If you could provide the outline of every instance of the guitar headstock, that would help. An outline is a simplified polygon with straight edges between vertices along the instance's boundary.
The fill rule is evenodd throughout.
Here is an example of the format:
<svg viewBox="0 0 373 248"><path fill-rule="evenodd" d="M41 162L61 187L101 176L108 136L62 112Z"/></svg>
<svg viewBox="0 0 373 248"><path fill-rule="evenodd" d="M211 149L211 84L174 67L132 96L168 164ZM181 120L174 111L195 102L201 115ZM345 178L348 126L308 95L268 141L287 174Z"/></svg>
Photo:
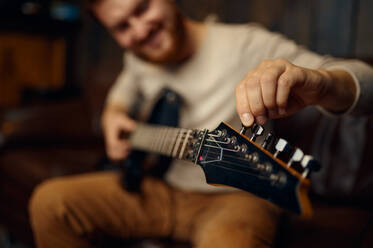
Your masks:
<svg viewBox="0 0 373 248"><path fill-rule="evenodd" d="M274 140L272 133L268 134L263 143L259 145L255 142L256 136L263 134L263 128L257 125L252 128L253 135L249 138L222 122L214 131L202 131L195 134L194 151L193 155L194 162L202 167L205 174L207 183L214 185L220 185L229 186L247 191L272 202L281 207L306 217L310 217L312 213L311 205L307 195L310 184L309 176L310 172L319 169L319 164L310 155L304 155L302 151L298 148L291 148L289 144L283 139ZM283 155L288 155L287 162L284 162L286 156Z"/></svg>

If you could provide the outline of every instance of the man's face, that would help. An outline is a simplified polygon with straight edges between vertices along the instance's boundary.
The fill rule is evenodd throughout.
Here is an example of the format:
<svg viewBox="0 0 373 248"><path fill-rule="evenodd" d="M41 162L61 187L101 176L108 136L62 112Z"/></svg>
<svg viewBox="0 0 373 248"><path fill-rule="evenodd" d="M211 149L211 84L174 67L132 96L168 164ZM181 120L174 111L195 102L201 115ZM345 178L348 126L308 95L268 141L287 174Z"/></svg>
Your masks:
<svg viewBox="0 0 373 248"><path fill-rule="evenodd" d="M100 0L92 6L93 12L102 23L109 31L121 47L132 51L137 55L147 60L158 63L164 63L171 62L176 56L181 46L183 36L181 16L174 5L170 0Z"/></svg>

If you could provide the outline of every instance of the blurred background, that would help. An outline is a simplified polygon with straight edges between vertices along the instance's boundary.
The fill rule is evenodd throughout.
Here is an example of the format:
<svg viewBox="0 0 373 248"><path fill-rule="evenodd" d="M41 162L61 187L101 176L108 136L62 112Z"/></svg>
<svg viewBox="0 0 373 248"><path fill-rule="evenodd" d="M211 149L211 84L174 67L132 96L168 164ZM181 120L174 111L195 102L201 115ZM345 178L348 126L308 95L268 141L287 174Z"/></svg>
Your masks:
<svg viewBox="0 0 373 248"><path fill-rule="evenodd" d="M33 247L32 236L28 221L27 210L27 202L34 187L43 180L52 177L96 170L104 163L104 149L99 124L99 120L106 93L122 66L122 51L101 27L84 11L83 0L0 0L0 247ZM195 20L214 18L221 22L232 23L258 22L273 31L279 32L314 51L339 57L358 58L369 62L373 62L373 0L236 0L232 1L216 0L176 0L183 12ZM351 242L361 242L361 236L365 226L354 237Z"/></svg>

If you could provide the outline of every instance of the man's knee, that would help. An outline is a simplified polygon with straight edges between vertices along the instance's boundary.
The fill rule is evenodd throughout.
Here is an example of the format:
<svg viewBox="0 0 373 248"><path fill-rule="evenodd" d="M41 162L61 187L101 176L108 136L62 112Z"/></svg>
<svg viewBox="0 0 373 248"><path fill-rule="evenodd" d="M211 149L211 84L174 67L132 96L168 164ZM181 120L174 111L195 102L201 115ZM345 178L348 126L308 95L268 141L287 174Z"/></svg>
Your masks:
<svg viewBox="0 0 373 248"><path fill-rule="evenodd" d="M69 201L69 197L75 192L68 187L68 183L63 179L49 179L36 187L30 199L29 204L29 210L30 216L32 223L38 222L49 223L47 222L58 220L58 218L62 216L65 207L65 203Z"/></svg>
<svg viewBox="0 0 373 248"><path fill-rule="evenodd" d="M196 247L201 248L220 248L226 247L247 248L258 247L263 248L267 248L272 247L273 240L271 239L274 237L264 237L256 232L253 228L247 226L247 224L241 223L243 224L236 223L234 224L221 224L211 225L208 227L196 237L195 243Z"/></svg>

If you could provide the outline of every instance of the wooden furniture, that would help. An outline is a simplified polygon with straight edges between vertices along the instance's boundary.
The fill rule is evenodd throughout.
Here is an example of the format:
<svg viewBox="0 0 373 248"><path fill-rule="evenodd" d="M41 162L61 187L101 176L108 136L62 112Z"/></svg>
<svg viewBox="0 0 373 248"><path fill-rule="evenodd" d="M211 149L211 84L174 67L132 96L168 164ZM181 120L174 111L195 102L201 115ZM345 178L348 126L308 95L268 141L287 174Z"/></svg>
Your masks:
<svg viewBox="0 0 373 248"><path fill-rule="evenodd" d="M60 89L64 86L66 71L66 41L61 38L56 38L40 35L33 35L17 33L0 33L0 78L1 82L0 101L0 108L19 105L21 102L22 92L24 89L47 90L55 90Z"/></svg>

